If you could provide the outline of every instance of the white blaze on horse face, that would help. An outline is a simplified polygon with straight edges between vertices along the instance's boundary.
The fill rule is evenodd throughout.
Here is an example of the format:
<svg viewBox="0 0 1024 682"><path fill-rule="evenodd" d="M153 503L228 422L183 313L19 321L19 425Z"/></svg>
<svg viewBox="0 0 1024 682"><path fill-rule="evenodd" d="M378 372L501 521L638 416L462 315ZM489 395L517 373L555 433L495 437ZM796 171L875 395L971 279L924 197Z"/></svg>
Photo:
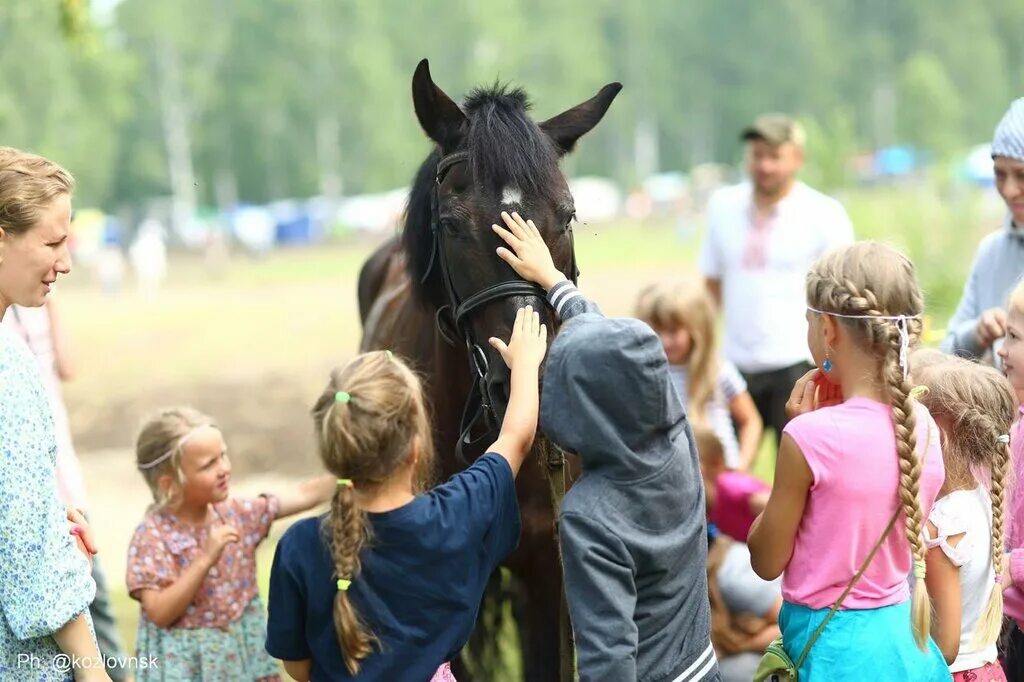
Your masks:
<svg viewBox="0 0 1024 682"><path fill-rule="evenodd" d="M518 187L512 185L504 187L502 194L502 205L510 207L520 205L522 200L522 192Z"/></svg>

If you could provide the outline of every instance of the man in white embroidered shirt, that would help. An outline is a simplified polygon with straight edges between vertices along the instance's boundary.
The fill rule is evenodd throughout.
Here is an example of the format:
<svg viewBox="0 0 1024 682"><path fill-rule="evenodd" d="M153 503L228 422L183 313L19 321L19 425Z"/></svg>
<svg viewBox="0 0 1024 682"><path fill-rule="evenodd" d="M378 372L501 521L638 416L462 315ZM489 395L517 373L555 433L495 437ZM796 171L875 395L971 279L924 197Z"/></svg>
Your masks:
<svg viewBox="0 0 1024 682"><path fill-rule="evenodd" d="M805 274L814 260L829 249L853 241L852 223L840 203L796 179L804 161L805 132L799 123L782 114L765 114L740 133L745 142L748 181L718 190L710 199L707 210L707 231L698 262L712 296L722 309L725 323L724 356L740 369L766 426L773 428L778 442L786 421L784 406L797 379L811 368L806 342L806 317Z"/></svg>

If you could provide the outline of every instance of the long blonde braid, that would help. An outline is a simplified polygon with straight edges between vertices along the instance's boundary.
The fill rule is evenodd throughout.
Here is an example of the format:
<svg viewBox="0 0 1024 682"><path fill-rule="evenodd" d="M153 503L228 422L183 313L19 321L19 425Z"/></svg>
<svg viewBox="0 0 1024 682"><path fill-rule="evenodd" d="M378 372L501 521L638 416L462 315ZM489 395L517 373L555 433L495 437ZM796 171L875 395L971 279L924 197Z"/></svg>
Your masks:
<svg viewBox="0 0 1024 682"><path fill-rule="evenodd" d="M362 661L373 653L379 641L351 602L348 590L361 571L360 553L371 536L366 514L357 504L356 490L369 491L390 479L403 467L409 465L414 452L419 455L413 474L414 482L425 485L429 482L434 460L430 427L420 380L404 362L384 350L361 354L332 374L329 383L313 408L319 454L326 467L339 481L323 531L330 549L338 588L334 601L334 622L336 635L349 673L357 676Z"/></svg>
<svg viewBox="0 0 1024 682"><path fill-rule="evenodd" d="M890 247L874 242L859 242L824 254L812 267L807 276L807 297L810 306L827 314L834 313L860 347L876 356L892 413L896 450L899 462L899 501L905 517L905 536L913 554L915 582L912 599L912 622L916 643L924 650L930 633L931 608L925 580L925 546L922 534L923 516L919 493L923 457L916 455L916 423L911 386L901 365L903 350L900 328L894 320L879 318L903 316L910 345L916 343L922 327L919 317L923 309L923 299L910 261Z"/></svg>

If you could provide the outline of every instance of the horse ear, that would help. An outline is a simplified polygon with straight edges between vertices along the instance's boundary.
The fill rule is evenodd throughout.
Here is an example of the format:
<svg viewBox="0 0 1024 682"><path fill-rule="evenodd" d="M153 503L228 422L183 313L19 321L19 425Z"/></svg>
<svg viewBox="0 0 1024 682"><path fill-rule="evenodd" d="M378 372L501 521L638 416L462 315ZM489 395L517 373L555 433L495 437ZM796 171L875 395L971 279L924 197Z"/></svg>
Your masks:
<svg viewBox="0 0 1024 682"><path fill-rule="evenodd" d="M539 124L541 129L549 136L556 145L561 156L572 151L578 139L588 132L599 123L622 87L622 83L615 82L606 85L592 98Z"/></svg>
<svg viewBox="0 0 1024 682"><path fill-rule="evenodd" d="M412 91L415 112L422 128L431 139L441 146L443 151L450 152L456 148L461 137L466 120L465 116L459 108L432 80L427 59L423 59L418 65L412 78Z"/></svg>

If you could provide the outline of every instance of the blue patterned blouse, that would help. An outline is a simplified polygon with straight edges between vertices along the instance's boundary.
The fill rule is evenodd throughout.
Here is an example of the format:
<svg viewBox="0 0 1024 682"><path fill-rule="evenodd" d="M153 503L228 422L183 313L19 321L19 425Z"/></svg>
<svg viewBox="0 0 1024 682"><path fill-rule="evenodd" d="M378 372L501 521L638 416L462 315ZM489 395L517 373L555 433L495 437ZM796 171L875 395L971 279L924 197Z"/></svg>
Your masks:
<svg viewBox="0 0 1024 682"><path fill-rule="evenodd" d="M87 560L81 555L70 532L65 509L58 499L55 476L56 439L51 415L35 359L25 343L0 324L0 680L64 681L72 679L70 671L61 668L60 650L51 635L87 609L96 593Z"/></svg>

